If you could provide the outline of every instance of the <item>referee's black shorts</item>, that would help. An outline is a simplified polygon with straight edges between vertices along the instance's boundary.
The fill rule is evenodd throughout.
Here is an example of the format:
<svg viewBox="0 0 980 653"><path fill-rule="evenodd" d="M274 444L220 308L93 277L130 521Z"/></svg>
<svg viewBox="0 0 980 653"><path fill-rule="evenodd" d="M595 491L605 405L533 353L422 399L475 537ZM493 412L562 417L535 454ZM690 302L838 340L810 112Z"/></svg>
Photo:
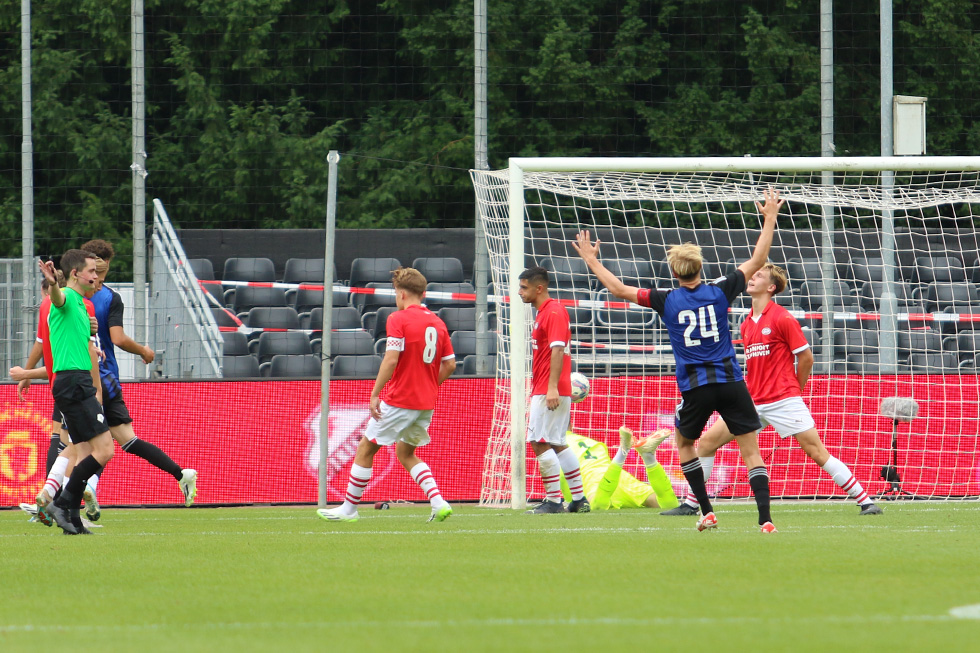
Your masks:
<svg viewBox="0 0 980 653"><path fill-rule="evenodd" d="M741 435L761 429L761 423L753 402L744 381L710 384L682 392L682 400L677 407L675 415L675 426L683 437L693 440L698 439L713 412L717 411L724 420L730 432L736 435Z"/></svg>
<svg viewBox="0 0 980 653"><path fill-rule="evenodd" d="M89 371L75 370L57 372L52 392L57 408L62 412L62 425L69 433L72 443L86 442L109 430L106 418L96 397L96 391Z"/></svg>

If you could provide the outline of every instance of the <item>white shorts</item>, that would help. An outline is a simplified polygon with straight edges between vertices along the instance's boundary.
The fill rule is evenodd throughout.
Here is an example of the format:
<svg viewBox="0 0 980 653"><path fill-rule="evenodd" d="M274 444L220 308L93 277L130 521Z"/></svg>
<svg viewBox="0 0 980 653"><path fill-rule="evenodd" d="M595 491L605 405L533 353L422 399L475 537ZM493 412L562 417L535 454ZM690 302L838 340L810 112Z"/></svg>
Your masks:
<svg viewBox="0 0 980 653"><path fill-rule="evenodd" d="M810 412L801 397L791 397L786 399L763 405L756 405L756 409L759 415L763 428L767 425L772 425L780 437L784 438L798 434L815 427L815 423Z"/></svg>
<svg viewBox="0 0 980 653"><path fill-rule="evenodd" d="M369 440L381 446L388 446L400 441L415 447L423 446L431 442L427 430L435 410L418 410L391 406L381 401L380 409L381 413L381 420L370 419L364 435Z"/></svg>
<svg viewBox="0 0 980 653"><path fill-rule="evenodd" d="M535 395L531 397L529 412L529 419L526 438L528 442L542 442L557 446L566 446L566 433L570 424L571 398L566 396L559 397L559 406L554 410L548 410L546 400L546 395Z"/></svg>

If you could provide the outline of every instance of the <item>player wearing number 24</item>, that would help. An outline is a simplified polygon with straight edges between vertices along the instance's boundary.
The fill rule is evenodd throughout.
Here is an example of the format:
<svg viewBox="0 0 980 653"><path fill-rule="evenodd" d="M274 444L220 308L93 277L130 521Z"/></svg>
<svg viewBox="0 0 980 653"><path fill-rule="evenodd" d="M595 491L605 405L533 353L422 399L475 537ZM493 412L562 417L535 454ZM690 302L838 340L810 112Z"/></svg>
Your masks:
<svg viewBox="0 0 980 653"><path fill-rule="evenodd" d="M429 521L443 521L453 513L450 505L442 497L429 467L416 456L415 449L430 442L428 428L434 411L439 386L454 372L456 365L455 356L445 323L422 304L427 286L425 277L415 268L398 268L391 274L398 309L388 320L386 350L370 399L371 419L356 451L344 503L338 508L317 510L318 516L328 521L352 522L358 520L357 507L372 475L373 458L382 446L394 445L397 458L430 500L432 511Z"/></svg>
<svg viewBox="0 0 980 653"><path fill-rule="evenodd" d="M697 525L701 531L717 527L717 520L712 510L695 444L712 413L717 410L733 432L746 467L759 512L759 523L764 533L774 532L770 512L769 480L758 446L757 435L761 425L735 355L728 326L728 310L732 301L746 288L746 283L766 262L772 242L777 215L784 202L773 188L764 191L764 203L755 203L763 217L763 228L751 258L723 277L706 283L701 278L703 260L700 247L689 242L668 249L667 262L680 287L671 291L628 286L602 265L598 258L600 242L593 244L589 231L580 231L572 245L599 280L614 296L656 310L665 324L675 358L677 381L682 397L675 416L675 439L682 470L701 507L702 516Z"/></svg>

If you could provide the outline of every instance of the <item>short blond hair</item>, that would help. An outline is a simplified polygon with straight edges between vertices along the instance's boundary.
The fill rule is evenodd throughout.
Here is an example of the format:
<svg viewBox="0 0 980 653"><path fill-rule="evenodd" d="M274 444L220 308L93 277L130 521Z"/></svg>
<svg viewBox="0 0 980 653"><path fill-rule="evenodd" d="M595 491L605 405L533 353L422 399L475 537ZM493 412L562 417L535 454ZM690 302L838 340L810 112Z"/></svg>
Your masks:
<svg viewBox="0 0 980 653"><path fill-rule="evenodd" d="M678 278L685 281L695 278L701 271L703 263L702 251L700 247L692 243L684 243L684 244L672 246L667 253L667 261L671 269Z"/></svg>
<svg viewBox="0 0 980 653"><path fill-rule="evenodd" d="M779 266L769 262L764 265L762 269L768 272L770 281L770 285L775 285L776 289L773 295L775 295L781 292L786 288L787 282L787 274L785 270Z"/></svg>
<svg viewBox="0 0 980 653"><path fill-rule="evenodd" d="M421 298L425 294L427 283L426 279L422 273L413 268L400 267L392 272L392 283L394 288L406 291Z"/></svg>

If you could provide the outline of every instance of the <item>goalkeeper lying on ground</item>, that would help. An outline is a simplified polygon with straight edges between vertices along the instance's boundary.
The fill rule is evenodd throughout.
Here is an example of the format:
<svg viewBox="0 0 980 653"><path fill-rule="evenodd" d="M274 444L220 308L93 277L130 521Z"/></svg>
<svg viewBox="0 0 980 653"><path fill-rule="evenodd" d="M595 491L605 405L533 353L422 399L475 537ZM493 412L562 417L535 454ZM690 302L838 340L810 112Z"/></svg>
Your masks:
<svg viewBox="0 0 980 653"><path fill-rule="evenodd" d="M565 436L568 447L575 453L579 460L584 490L593 510L632 508L672 508L678 506L678 502L664 468L657 462L655 454L656 448L673 433L672 429L661 430L642 440L635 440L632 431L625 427L620 427L621 445L611 461L605 444L568 431ZM643 460L650 483L644 483L622 469L630 448L635 448ZM570 494L563 476L561 482L563 493L568 501Z"/></svg>

